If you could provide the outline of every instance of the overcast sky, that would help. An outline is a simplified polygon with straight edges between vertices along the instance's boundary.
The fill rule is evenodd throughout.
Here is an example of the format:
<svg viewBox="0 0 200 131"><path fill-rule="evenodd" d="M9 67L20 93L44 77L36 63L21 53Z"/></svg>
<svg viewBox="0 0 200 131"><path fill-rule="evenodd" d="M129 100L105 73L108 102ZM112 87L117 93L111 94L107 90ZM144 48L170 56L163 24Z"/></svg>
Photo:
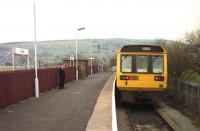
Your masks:
<svg viewBox="0 0 200 131"><path fill-rule="evenodd" d="M87 28L82 31L78 32L78 38L121 38L144 39L153 39L157 38L172 39L178 39L183 38L185 33L195 29L200 26L200 0L36 0L37 33L37 40L41 41L46 40L75 39L75 32L77 28L85 26ZM0 43L4 42L27 41L34 41L33 8L33 0L0 0Z"/></svg>

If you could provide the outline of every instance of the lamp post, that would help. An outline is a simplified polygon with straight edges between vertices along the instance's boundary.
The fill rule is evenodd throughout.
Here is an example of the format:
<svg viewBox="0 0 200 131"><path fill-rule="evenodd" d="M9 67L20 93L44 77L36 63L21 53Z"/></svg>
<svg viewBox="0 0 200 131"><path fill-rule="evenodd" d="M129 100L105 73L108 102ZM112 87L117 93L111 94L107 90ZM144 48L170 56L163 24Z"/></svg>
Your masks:
<svg viewBox="0 0 200 131"><path fill-rule="evenodd" d="M35 4L35 0L34 1L33 9L34 11L34 43L35 57L35 97L38 98L39 98L39 83L38 79L37 66L37 49L36 34L36 17Z"/></svg>
<svg viewBox="0 0 200 131"><path fill-rule="evenodd" d="M91 41L91 55L90 53L91 57L90 55L91 63L91 69L90 67L91 73L91 77L93 73L93 70L92 65L93 67L92 59L95 59L93 58L92 58L93 52L92 45L93 45Z"/></svg>
<svg viewBox="0 0 200 131"><path fill-rule="evenodd" d="M88 58L91 60L91 77L93 73L92 67L94 65L92 64L92 60L94 60L94 58L90 57L92 58Z"/></svg>
<svg viewBox="0 0 200 131"><path fill-rule="evenodd" d="M73 66L74 68L74 56L72 54L70 57L70 67Z"/></svg>
<svg viewBox="0 0 200 131"><path fill-rule="evenodd" d="M78 31L84 30L86 28L84 27L80 28L79 27L76 31L76 80L78 80L78 63L77 50L78 36Z"/></svg>

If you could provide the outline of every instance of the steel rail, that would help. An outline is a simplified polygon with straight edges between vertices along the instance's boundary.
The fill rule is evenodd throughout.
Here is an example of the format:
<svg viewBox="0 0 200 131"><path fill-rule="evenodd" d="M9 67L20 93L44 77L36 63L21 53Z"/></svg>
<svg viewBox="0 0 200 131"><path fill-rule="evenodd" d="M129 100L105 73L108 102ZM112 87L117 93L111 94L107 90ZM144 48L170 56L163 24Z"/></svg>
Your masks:
<svg viewBox="0 0 200 131"><path fill-rule="evenodd" d="M129 108L126 108L126 110L128 114L128 116L130 120L133 131L137 131L137 128L132 116L132 115Z"/></svg>

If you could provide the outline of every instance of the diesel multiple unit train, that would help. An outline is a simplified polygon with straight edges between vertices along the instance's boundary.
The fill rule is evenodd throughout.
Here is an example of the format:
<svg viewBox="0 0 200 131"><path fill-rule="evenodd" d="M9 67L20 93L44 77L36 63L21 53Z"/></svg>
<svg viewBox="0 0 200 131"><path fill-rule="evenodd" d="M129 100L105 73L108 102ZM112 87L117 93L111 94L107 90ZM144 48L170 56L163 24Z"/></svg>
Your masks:
<svg viewBox="0 0 200 131"><path fill-rule="evenodd" d="M116 82L116 96L117 100L129 102L133 102L154 101L154 98L157 99L159 94L167 89L167 53L165 49L163 47L155 45L126 45L119 49L117 53L117 61Z"/></svg>

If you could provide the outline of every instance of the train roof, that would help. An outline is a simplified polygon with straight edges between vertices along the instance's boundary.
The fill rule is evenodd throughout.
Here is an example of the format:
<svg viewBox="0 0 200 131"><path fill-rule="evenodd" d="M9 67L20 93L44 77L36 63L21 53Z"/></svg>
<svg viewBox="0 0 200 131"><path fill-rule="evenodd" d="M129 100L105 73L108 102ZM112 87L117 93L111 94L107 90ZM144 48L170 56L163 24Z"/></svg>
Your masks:
<svg viewBox="0 0 200 131"><path fill-rule="evenodd" d="M120 47L120 52L152 52L165 53L166 52L164 48L162 46L156 45L127 45L123 46L121 49Z"/></svg>

